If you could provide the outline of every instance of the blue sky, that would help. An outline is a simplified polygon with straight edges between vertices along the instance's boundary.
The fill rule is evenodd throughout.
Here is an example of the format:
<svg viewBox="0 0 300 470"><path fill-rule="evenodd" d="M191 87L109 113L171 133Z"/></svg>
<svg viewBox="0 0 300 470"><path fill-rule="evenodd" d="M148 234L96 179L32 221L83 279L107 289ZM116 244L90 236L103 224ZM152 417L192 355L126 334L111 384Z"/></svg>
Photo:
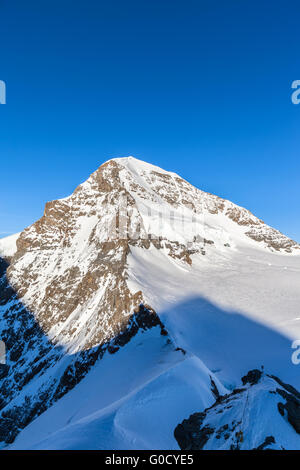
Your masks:
<svg viewBox="0 0 300 470"><path fill-rule="evenodd" d="M0 233L19 231L40 217L46 201L66 196L104 161L112 157L132 155L178 173L199 188L229 199L247 208L271 225L300 241L299 186L300 107L291 103L291 82L300 78L299 56L300 2L231 0L141 0L97 0L20 0L10 1L0 0L0 42L1 46L0 79L7 83L7 105L0 105L0 148L1 168L0 203Z"/></svg>

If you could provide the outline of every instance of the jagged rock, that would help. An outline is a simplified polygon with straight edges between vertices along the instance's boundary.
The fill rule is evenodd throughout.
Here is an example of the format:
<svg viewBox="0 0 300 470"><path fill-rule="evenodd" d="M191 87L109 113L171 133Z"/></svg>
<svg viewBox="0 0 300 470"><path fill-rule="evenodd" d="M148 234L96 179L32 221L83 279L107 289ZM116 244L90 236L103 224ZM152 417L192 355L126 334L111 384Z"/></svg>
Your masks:
<svg viewBox="0 0 300 470"><path fill-rule="evenodd" d="M214 381L211 376L211 388L212 392L216 399L218 401L221 397L217 387Z"/></svg>
<svg viewBox="0 0 300 470"><path fill-rule="evenodd" d="M250 371L249 371L246 376L242 377L242 381L243 385L246 385L248 383L251 385L257 384L259 381L262 375L262 371L258 370L259 369L255 369Z"/></svg>
<svg viewBox="0 0 300 470"><path fill-rule="evenodd" d="M207 441L209 434L206 429L203 433L202 424L206 413L196 413L191 415L189 419L185 420L175 428L174 435L179 445L182 450L201 450Z"/></svg>
<svg viewBox="0 0 300 470"><path fill-rule="evenodd" d="M4 378L8 375L9 367L9 366L5 364L1 364L0 362L0 380Z"/></svg>
<svg viewBox="0 0 300 470"><path fill-rule="evenodd" d="M267 436L262 444L261 444L255 449L253 450L264 450L270 446L271 445L276 443L276 442L273 436Z"/></svg>
<svg viewBox="0 0 300 470"><path fill-rule="evenodd" d="M300 400L296 396L289 393L284 390L277 388L277 393L283 397L287 401L284 403L279 403L278 408L281 415L284 416L284 411L288 412L287 413L287 418L289 422L293 427L298 434L300 434Z"/></svg>

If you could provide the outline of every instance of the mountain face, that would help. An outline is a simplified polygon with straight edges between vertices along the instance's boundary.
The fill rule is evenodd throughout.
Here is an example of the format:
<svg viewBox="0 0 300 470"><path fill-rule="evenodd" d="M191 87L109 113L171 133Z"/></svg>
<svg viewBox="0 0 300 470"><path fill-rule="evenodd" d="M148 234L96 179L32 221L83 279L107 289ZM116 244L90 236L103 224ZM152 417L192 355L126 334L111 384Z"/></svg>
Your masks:
<svg viewBox="0 0 300 470"><path fill-rule="evenodd" d="M175 174L129 157L107 161L67 198L47 203L43 217L20 234L0 241L0 338L6 343L7 365L0 374L0 445L15 448L171 448L179 448L174 429L189 416L214 406L218 397L233 394L243 375L264 365L267 372L296 387L300 386L291 357L291 343L300 333L298 322L300 256L300 246L260 220L248 211L230 202L199 190ZM294 427L288 423L292 446L300 446L300 439ZM161 415L164 423L159 431L155 427ZM246 440L243 447L253 448L254 442ZM271 406L265 422L274 418ZM217 447L216 443L208 440L206 446Z"/></svg>

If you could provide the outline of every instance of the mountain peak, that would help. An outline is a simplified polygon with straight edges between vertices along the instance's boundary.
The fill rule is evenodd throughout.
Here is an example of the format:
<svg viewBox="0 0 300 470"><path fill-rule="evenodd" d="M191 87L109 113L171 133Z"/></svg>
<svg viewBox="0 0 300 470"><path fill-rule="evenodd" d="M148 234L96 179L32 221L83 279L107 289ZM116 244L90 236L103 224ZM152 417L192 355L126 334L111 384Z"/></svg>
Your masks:
<svg viewBox="0 0 300 470"><path fill-rule="evenodd" d="M130 156L126 157L114 158L110 160L103 164L105 165L111 161L115 162L120 165L128 169L128 170L142 172L158 172L158 173L174 175L179 176L175 173L170 171L165 170L158 166L153 164L137 158L133 156Z"/></svg>

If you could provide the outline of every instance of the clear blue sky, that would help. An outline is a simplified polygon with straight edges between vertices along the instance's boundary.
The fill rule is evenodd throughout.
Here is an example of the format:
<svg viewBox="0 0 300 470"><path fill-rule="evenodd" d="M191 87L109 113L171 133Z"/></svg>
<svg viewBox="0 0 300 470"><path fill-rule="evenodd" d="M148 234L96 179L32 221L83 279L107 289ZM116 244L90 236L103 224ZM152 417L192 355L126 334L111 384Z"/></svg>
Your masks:
<svg viewBox="0 0 300 470"><path fill-rule="evenodd" d="M1 46L0 79L7 83L7 105L0 105L0 152L1 162L0 209L0 232L17 232L41 217L45 201L68 195L102 163L111 157L132 155L178 173L198 187L226 198L248 208L268 223L300 241L300 180L300 106L293 105L290 98L292 81L300 78L299 42L300 36L300 2L260 0L105 0L0 0L0 42Z"/></svg>

